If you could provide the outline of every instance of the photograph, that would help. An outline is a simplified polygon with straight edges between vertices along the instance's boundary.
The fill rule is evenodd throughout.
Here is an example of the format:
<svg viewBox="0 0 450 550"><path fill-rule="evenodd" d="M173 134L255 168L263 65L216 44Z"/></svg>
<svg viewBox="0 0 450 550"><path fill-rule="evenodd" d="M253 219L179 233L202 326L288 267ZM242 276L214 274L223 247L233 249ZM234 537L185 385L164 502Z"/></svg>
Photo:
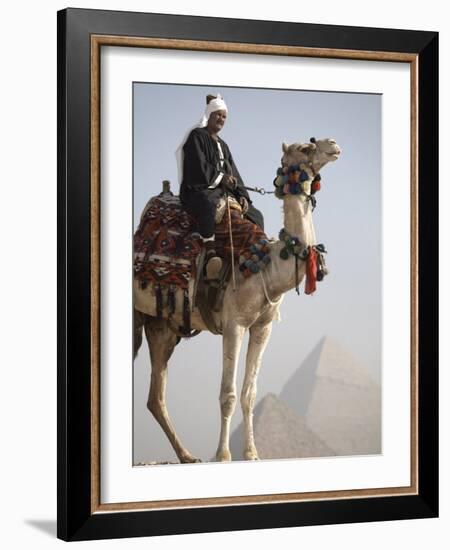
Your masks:
<svg viewBox="0 0 450 550"><path fill-rule="evenodd" d="M133 273L134 339L133 404L133 466L142 466L192 462L285 459L380 454L382 450L381 417L382 377L381 346L381 123L382 95L374 94L133 82Z"/></svg>

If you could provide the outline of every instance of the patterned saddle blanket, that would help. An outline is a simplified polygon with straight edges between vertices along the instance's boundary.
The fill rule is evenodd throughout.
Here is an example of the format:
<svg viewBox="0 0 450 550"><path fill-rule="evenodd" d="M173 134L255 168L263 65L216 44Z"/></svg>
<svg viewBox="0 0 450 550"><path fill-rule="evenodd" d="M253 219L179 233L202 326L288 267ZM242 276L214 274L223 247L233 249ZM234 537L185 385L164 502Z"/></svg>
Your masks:
<svg viewBox="0 0 450 550"><path fill-rule="evenodd" d="M202 241L196 230L195 221L184 209L178 197L168 193L163 193L149 200L142 214L139 226L134 236L134 275L143 289L150 284L173 291L180 288L187 290L191 281L195 280L197 267L197 259L202 249ZM243 217L240 209L230 208L234 255L236 264L246 277L255 273L267 263L268 254L267 237L261 229L249 220ZM227 209L222 207L221 221L216 225L216 253L223 258L230 260L231 254L229 219Z"/></svg>

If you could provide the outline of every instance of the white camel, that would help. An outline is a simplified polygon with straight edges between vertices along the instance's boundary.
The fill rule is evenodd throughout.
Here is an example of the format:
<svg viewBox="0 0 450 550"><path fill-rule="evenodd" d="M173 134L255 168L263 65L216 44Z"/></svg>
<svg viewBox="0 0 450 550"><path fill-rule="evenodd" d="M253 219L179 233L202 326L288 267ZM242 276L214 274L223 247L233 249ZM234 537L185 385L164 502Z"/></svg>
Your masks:
<svg viewBox="0 0 450 550"><path fill-rule="evenodd" d="M253 409L255 404L257 379L264 351L269 339L273 320L278 318L278 312L284 293L294 288L296 282L295 259L292 255L285 259L280 258L280 252L286 244L280 240L269 243L271 262L259 273L245 279L237 269L235 291L230 283L226 289L221 310L212 313L217 326L221 327L223 338L223 367L220 394L221 424L219 443L216 454L216 461L232 461L229 445L230 423L237 401L236 374L240 350L245 331L249 329L249 338L244 379L240 399L244 422L244 456L246 460L258 460L258 455L253 434ZM135 321L135 357L142 342L142 329L144 329L149 347L152 367L150 388L147 406L164 431L181 462L200 462L183 445L177 435L168 414L165 397L168 362L179 339L174 330L183 324L181 303L182 297L177 297L177 312L169 319L156 319L156 301L151 285L143 290L135 280L134 289ZM298 164L307 176L302 185L303 193L279 195L283 201L284 229L290 235L298 238L303 249L316 244L310 195L312 181L324 165L339 158L340 148L333 139L316 140L312 138L311 143L287 145L283 143L282 167L286 168ZM197 308L193 309L191 319L192 329L208 330ZM298 266L297 280L301 281L305 275L305 261L299 261Z"/></svg>

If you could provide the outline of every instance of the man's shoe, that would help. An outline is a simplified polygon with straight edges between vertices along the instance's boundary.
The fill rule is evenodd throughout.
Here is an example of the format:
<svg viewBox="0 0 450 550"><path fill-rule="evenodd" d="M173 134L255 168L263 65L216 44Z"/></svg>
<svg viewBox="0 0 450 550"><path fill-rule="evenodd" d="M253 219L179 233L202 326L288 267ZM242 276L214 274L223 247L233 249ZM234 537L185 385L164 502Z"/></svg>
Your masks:
<svg viewBox="0 0 450 550"><path fill-rule="evenodd" d="M220 257L216 256L211 256L207 262L206 267L206 280L217 280L219 277L220 271L222 267L222 261Z"/></svg>

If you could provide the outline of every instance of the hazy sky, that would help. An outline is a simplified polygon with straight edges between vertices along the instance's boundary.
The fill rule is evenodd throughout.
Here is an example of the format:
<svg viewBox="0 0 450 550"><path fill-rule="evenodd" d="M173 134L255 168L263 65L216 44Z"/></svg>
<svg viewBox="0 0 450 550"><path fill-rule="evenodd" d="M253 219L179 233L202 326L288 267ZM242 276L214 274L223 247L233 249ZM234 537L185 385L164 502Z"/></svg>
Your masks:
<svg viewBox="0 0 450 550"><path fill-rule="evenodd" d="M258 380L258 400L269 392L278 393L290 375L324 335L333 337L365 366L378 382L381 373L381 95L183 85L134 83L134 219L136 228L143 208L148 199L161 191L161 180L170 179L174 193L179 191L175 152L186 134L202 117L208 93L222 93L230 111L221 136L227 143L246 185L270 189L282 156L281 143L306 142L311 137L336 139L342 150L340 159L322 169L322 190L317 194L318 204L313 216L318 242L324 243L328 251L326 259L330 272L313 296L297 295L294 290L287 294L281 307L282 322L275 322ZM215 454L219 433L219 402L222 345L221 337L203 333L190 341L183 341L178 345L170 362L168 388L168 406L177 431L190 451L206 460ZM134 396L134 437L135 461L174 460L175 456L163 433L146 409L150 369L148 352L145 343L135 363ZM281 202L272 195L262 196L252 193L254 205L264 213L267 236L276 237L283 224ZM238 376L238 393L242 378L245 353L244 342ZM232 424L232 430L241 421L242 415L238 406Z"/></svg>

